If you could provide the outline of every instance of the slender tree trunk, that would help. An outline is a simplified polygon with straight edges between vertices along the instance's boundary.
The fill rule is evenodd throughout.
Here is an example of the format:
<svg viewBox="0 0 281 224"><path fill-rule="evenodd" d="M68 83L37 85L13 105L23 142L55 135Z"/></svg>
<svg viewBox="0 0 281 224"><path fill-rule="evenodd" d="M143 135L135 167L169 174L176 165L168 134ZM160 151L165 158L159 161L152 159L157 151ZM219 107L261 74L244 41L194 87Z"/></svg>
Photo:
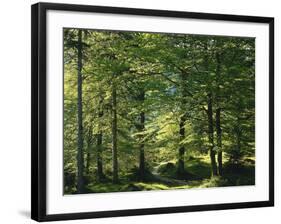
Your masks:
<svg viewBox="0 0 281 224"><path fill-rule="evenodd" d="M86 164L85 171L86 175L89 175L90 161L91 157L90 159L91 155L90 157L90 147L88 147L86 157Z"/></svg>
<svg viewBox="0 0 281 224"><path fill-rule="evenodd" d="M178 150L178 163L177 172L178 176L183 176L185 173L184 158L185 152L186 150L184 145L181 145ZM182 80L181 87L181 94L182 98L181 102L181 106L183 110L186 110L187 98L187 75L182 73L181 74L181 82ZM185 125L187 114L188 113L184 113L180 118L179 129L180 141L184 140L185 136Z"/></svg>
<svg viewBox="0 0 281 224"><path fill-rule="evenodd" d="M97 177L98 181L102 181L104 177L103 169L102 152L102 141L103 135L102 131L99 131L98 135L97 136Z"/></svg>
<svg viewBox="0 0 281 224"><path fill-rule="evenodd" d="M212 176L217 176L217 167L215 154L214 147L214 135L213 118L213 110L212 95L210 92L208 95L208 107L207 111L208 117L208 123L209 141L210 147L209 151L211 163L212 172Z"/></svg>
<svg viewBox="0 0 281 224"><path fill-rule="evenodd" d="M217 154L218 170L218 175L222 176L222 139L221 120L221 116L220 99L220 90L221 74L221 56L217 51L216 53L216 59L217 63L216 72L216 84L217 88L216 95L216 107L217 105L216 114L216 132L218 152Z"/></svg>
<svg viewBox="0 0 281 224"><path fill-rule="evenodd" d="M144 135L142 134L140 135L139 136L139 179L143 181L145 178L145 154L144 150L145 146L144 141ZM135 126L136 126L137 131L142 133L145 129L145 113L142 108L140 113L138 117L138 120ZM140 88L139 93L136 98L139 103L139 104L143 105L145 98L145 93L144 89L141 89Z"/></svg>
<svg viewBox="0 0 281 224"><path fill-rule="evenodd" d="M217 154L218 170L218 175L222 176L222 141L221 136L222 130L221 132L220 116L221 108L217 108L216 111L216 125L217 139L218 155Z"/></svg>
<svg viewBox="0 0 281 224"><path fill-rule="evenodd" d="M102 181L104 177L103 169L102 152L102 141L103 135L102 130L100 130L97 136L97 177L98 181ZM100 121L102 119L103 115L103 110L101 109L102 99L100 102L100 107L98 115ZM100 125L101 126L99 122L99 129L100 129Z"/></svg>
<svg viewBox="0 0 281 224"><path fill-rule="evenodd" d="M237 147L236 151L234 155L234 161L237 166L238 166L239 162L239 161L241 158L241 141L242 135L240 123L240 120L239 115L236 120L237 124L236 122L236 147Z"/></svg>
<svg viewBox="0 0 281 224"><path fill-rule="evenodd" d="M140 179L143 180L144 180L145 176L145 159L144 146L143 135L142 137L140 145L139 158L139 163ZM145 125L144 127L145 119L145 114L146 113L142 112L140 114L140 122L141 122L140 126L141 130L139 131L144 131Z"/></svg>
<svg viewBox="0 0 281 224"><path fill-rule="evenodd" d="M241 147L241 129L240 131L241 127L240 129L239 117L237 120L238 120L238 125L236 126L238 126L237 130L238 128L237 133L237 148L239 153L240 153Z"/></svg>
<svg viewBox="0 0 281 224"><path fill-rule="evenodd" d="M88 176L89 174L91 159L91 150L92 144L91 146L92 142L92 125L90 125L87 139L87 148L86 163L86 168L85 172Z"/></svg>
<svg viewBox="0 0 281 224"><path fill-rule="evenodd" d="M83 121L82 94L82 30L78 30L78 40L77 44L78 56L77 64L78 78L77 82L78 84L78 97L77 101L78 115L78 139L77 146L78 144L77 157L77 189L78 193L82 193L84 190L84 182L83 171L84 167L83 148Z"/></svg>
<svg viewBox="0 0 281 224"><path fill-rule="evenodd" d="M113 79L112 86L112 154L113 162L112 166L113 170L113 180L112 178L113 183L117 183L118 181L118 163L117 144L117 102L116 98L117 98L115 82Z"/></svg>
<svg viewBox="0 0 281 224"><path fill-rule="evenodd" d="M144 141L143 137L144 138L143 134L140 135L139 161L139 166L140 180L144 180L145 176L145 162ZM140 112L139 119L139 123L137 126L137 128L139 132L143 132L145 128L145 114L142 107L142 111ZM145 93L144 89L140 89L140 92L138 97L138 101L143 105L145 98Z"/></svg>
<svg viewBox="0 0 281 224"><path fill-rule="evenodd" d="M184 162L185 146L181 145L183 146L180 146L178 154L178 165L177 174L180 176L184 175L185 171ZM182 141L185 137L185 122L186 120L184 114L180 119L179 128L180 140Z"/></svg>

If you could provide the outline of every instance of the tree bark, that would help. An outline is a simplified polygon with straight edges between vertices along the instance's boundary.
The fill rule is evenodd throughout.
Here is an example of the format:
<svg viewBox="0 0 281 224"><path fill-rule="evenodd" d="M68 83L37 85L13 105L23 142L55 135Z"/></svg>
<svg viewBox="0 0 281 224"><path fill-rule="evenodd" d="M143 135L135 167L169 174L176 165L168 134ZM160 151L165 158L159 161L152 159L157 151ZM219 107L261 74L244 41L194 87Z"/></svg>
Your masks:
<svg viewBox="0 0 281 224"><path fill-rule="evenodd" d="M89 174L90 170L89 172L90 164L91 157L90 152L90 147L88 147L86 157L86 164L85 171L86 175L90 175Z"/></svg>
<svg viewBox="0 0 281 224"><path fill-rule="evenodd" d="M183 146L180 146L178 154L178 165L177 174L180 176L184 175L185 171L184 162L185 146L181 145ZM182 141L185 137L185 122L186 120L184 114L180 119L179 128L180 140Z"/></svg>
<svg viewBox="0 0 281 224"><path fill-rule="evenodd" d="M210 147L209 151L211 163L212 172L212 176L217 176L217 167L215 154L216 154L214 150L214 135L213 118L213 110L212 95L210 92L208 95L208 107L207 111L208 119L208 134Z"/></svg>
<svg viewBox="0 0 281 224"><path fill-rule="evenodd" d="M83 146L83 118L82 97L82 47L82 30L79 30L78 33L77 52L78 50L77 67L78 75L77 84L78 87L77 92L78 90L77 106L78 112L77 110L78 116L78 136L77 143L78 147L77 154L77 189L78 193L82 193L84 190L84 179L83 175L84 175L83 171L84 167Z"/></svg>
<svg viewBox="0 0 281 224"><path fill-rule="evenodd" d="M97 135L97 179L98 181L102 181L104 178L103 168L102 153L102 141L103 135L102 130L100 130L99 131L99 133ZM100 102L98 115L100 123L101 118L102 120L103 115L103 111L101 107L102 99ZM101 125L100 124L99 122L99 129Z"/></svg>
<svg viewBox="0 0 281 224"><path fill-rule="evenodd" d="M234 154L234 158L233 158L236 165L238 165L239 161L241 158L241 141L242 135L240 123L240 120L239 115L236 119L236 126L235 130L236 134L236 152Z"/></svg>
<svg viewBox="0 0 281 224"><path fill-rule="evenodd" d="M91 159L91 153L92 137L92 125L91 123L89 129L88 133L87 142L87 147L86 162L86 168L85 172L88 176L89 174Z"/></svg>
<svg viewBox="0 0 281 224"><path fill-rule="evenodd" d="M115 82L113 79L112 84L112 157L113 159L112 163L113 175L113 180L112 178L113 183L118 183L118 163L117 144L117 102L116 98L117 98Z"/></svg>
<svg viewBox="0 0 281 224"><path fill-rule="evenodd" d="M140 180L144 180L145 176L145 163L144 142L144 137L142 133L140 136L139 161L139 168ZM145 128L145 113L142 107L142 111L140 112L139 119L139 123L137 126L137 128L139 132L143 132ZM142 89L141 89L138 97L138 101L143 105L145 98L145 91Z"/></svg>
<svg viewBox="0 0 281 224"><path fill-rule="evenodd" d="M187 91L188 93L187 84L187 74L185 73L181 73L181 95L182 99L181 102L181 106L184 112L186 109L187 99ZM178 150L178 163L177 172L178 176L183 176L185 172L184 162L184 158L185 152L186 150L184 145L181 145ZM185 136L185 124L187 115L186 111L180 118L179 129L180 141L184 140Z"/></svg>
<svg viewBox="0 0 281 224"><path fill-rule="evenodd" d="M144 144L143 137L142 135L141 139L142 137L140 145L139 158L139 163L140 179L143 180L144 180L145 176L145 161ZM141 112L140 115L141 128L140 131L144 131L145 125L144 127L145 119L145 113L143 112Z"/></svg>
<svg viewBox="0 0 281 224"><path fill-rule="evenodd" d="M217 139L218 155L217 154L218 168L218 175L222 176L222 141L221 136L222 130L221 132L220 116L221 108L217 108L216 111L216 125Z"/></svg>
<svg viewBox="0 0 281 224"><path fill-rule="evenodd" d="M141 134L139 136L139 168L138 166L139 174L139 178L142 182L145 178L145 154L144 150L145 146L144 141L144 136L145 135ZM145 113L143 110L143 108L141 108L141 111L137 119L137 123L135 125L137 131L142 133L145 129ZM136 99L142 107L145 99L145 93L144 89L139 89L139 91L136 97Z"/></svg>
<svg viewBox="0 0 281 224"><path fill-rule="evenodd" d="M218 151L217 155L218 169L218 175L222 176L222 138L221 121L220 116L221 118L221 109L219 103L220 105L220 91L221 73L221 56L217 51L216 53L216 59L217 63L216 72L216 84L217 88L216 95L216 107L217 105L216 114L216 131L217 143Z"/></svg>

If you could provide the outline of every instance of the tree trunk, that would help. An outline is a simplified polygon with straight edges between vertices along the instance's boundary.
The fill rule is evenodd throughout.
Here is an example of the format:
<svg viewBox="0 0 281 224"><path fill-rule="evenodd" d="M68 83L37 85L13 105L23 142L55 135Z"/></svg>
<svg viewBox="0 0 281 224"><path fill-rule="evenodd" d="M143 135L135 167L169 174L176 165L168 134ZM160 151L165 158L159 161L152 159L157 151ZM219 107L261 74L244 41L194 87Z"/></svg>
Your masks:
<svg viewBox="0 0 281 224"><path fill-rule="evenodd" d="M103 111L102 106L103 100L100 96L99 107L98 115L99 119L98 125L99 131L97 135L97 177L98 181L102 181L104 178L103 168L102 153L102 138L103 134L101 128L101 123L100 123L102 119L103 115Z"/></svg>
<svg viewBox="0 0 281 224"><path fill-rule="evenodd" d="M217 105L216 114L216 132L218 152L217 156L218 168L218 175L222 176L222 140L221 119L220 120L221 115L220 100L220 91L221 73L221 56L217 51L216 54L216 59L217 63L216 72L216 84L217 88L216 95L216 107Z"/></svg>
<svg viewBox="0 0 281 224"><path fill-rule="evenodd" d="M233 156L234 163L238 166L239 162L239 161L241 158L242 157L241 152L241 141L242 135L240 123L240 120L239 115L236 120L237 123L236 124L235 133L236 131L236 150Z"/></svg>
<svg viewBox="0 0 281 224"><path fill-rule="evenodd" d="M117 183L118 181L118 163L117 144L117 106L117 102L116 98L117 98L115 82L113 79L112 86L112 154L113 162L112 166L113 170L113 180L112 178L113 183Z"/></svg>
<svg viewBox="0 0 281 224"><path fill-rule="evenodd" d="M86 168L85 172L88 176L89 174L91 160L91 156L92 140L92 125L91 123L89 129L88 133L87 142L87 147L86 162Z"/></svg>
<svg viewBox="0 0 281 224"><path fill-rule="evenodd" d="M97 136L97 179L98 181L102 181L104 178L103 168L102 153L102 137L103 135L102 131L100 131Z"/></svg>
<svg viewBox="0 0 281 224"><path fill-rule="evenodd" d="M145 176L145 161L144 146L143 135L142 137L140 145L139 158L139 163L140 179L143 180L144 180ZM146 113L142 112L140 114L141 130L139 130L143 132L145 127L144 125L145 121L145 114Z"/></svg>
<svg viewBox="0 0 281 224"><path fill-rule="evenodd" d="M209 151L211 163L212 172L212 176L217 176L217 167L215 155L214 146L214 135L213 118L213 110L212 95L210 92L208 95L208 107L207 111L208 117L208 123L209 141L210 147Z"/></svg>
<svg viewBox="0 0 281 224"><path fill-rule="evenodd" d="M185 148L182 144L182 146L180 146L178 154L179 158L178 156L178 165L177 174L180 176L184 175L185 171L184 164L184 160ZM182 141L185 137L185 119L186 121L184 114L182 117L181 115L179 127L180 140Z"/></svg>
<svg viewBox="0 0 281 224"><path fill-rule="evenodd" d="M187 91L188 93L187 84L187 74L185 74L181 73L181 98L182 96L181 102L181 106L184 112L186 110L187 100ZM186 150L184 145L181 145L178 150L178 163L177 172L178 176L182 176L185 174L184 159L185 152ZM180 141L183 141L185 137L185 125L187 114L188 113L184 113L180 118L179 129Z"/></svg>
<svg viewBox="0 0 281 224"><path fill-rule="evenodd" d="M142 182L145 178L145 155L144 148L145 146L144 141L144 137L142 133L141 136L140 134L139 137L139 174L139 178ZM145 113L142 107L141 111L142 110L139 115L138 121L136 125L136 129L141 133L145 130ZM143 106L143 105L145 98L145 93L144 89L140 89L137 97L137 101Z"/></svg>
<svg viewBox="0 0 281 224"><path fill-rule="evenodd" d="M86 164L85 171L86 175L89 175L90 171L89 172L90 166L90 162L91 158L90 153L90 147L88 147L86 157Z"/></svg>
<svg viewBox="0 0 281 224"><path fill-rule="evenodd" d="M218 155L217 154L218 168L218 175L222 176L222 146L221 131L222 133L221 129L220 118L220 114L221 108L217 108L216 113L216 125L217 139Z"/></svg>
<svg viewBox="0 0 281 224"><path fill-rule="evenodd" d="M97 136L97 179L98 181L102 181L104 178L103 168L102 153L102 142L103 134L101 130L99 130L99 132ZM103 115L103 110L100 108L98 115L100 121L102 119ZM100 128L100 123L99 126ZM100 106L101 108L101 105Z"/></svg>
<svg viewBox="0 0 281 224"><path fill-rule="evenodd" d="M77 106L78 110L78 139L77 143L78 147L77 154L77 189L78 193L82 193L84 190L84 182L83 171L84 167L83 148L83 121L82 94L82 30L78 30L78 40L77 44L78 56L77 64L78 78L77 82L78 90Z"/></svg>

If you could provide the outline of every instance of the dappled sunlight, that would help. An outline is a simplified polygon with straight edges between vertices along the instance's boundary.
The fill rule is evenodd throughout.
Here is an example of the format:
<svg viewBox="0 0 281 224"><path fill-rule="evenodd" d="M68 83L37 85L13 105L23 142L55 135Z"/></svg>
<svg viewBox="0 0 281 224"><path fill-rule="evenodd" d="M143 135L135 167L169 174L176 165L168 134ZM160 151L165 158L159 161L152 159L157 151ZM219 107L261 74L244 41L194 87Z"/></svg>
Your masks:
<svg viewBox="0 0 281 224"><path fill-rule="evenodd" d="M76 29L64 28L64 185L64 194L71 194L163 190L255 185L255 38L239 37L154 33Z"/></svg>

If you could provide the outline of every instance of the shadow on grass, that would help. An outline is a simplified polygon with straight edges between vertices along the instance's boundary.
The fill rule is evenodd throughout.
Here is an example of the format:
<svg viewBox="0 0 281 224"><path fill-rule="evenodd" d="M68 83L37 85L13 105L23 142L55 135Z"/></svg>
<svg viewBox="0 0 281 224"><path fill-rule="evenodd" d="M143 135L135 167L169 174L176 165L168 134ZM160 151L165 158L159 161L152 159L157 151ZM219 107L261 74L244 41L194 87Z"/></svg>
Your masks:
<svg viewBox="0 0 281 224"><path fill-rule="evenodd" d="M234 166L230 164L226 164L225 168L224 166L224 171L223 175L227 181L228 182L228 186L238 186L251 185L255 185L255 166L251 164L248 163L244 163L239 165Z"/></svg>
<svg viewBox="0 0 281 224"><path fill-rule="evenodd" d="M223 177L211 177L210 172L210 165L207 157L198 157L196 158L192 158L187 161L185 165L186 172L185 172L184 176L177 176L177 164L170 162L161 164L152 172L147 172L147 178L143 181L141 181L132 173L126 176L121 176L119 184L113 184L110 180L102 183L98 183L93 181L87 185L85 193L95 193L118 192L143 191L160 190L182 189L197 188L222 187L225 186L232 186L255 185L255 167L253 163L243 162L241 164L237 165L230 164L226 162L223 168ZM68 194L75 194L74 190L64 193Z"/></svg>

